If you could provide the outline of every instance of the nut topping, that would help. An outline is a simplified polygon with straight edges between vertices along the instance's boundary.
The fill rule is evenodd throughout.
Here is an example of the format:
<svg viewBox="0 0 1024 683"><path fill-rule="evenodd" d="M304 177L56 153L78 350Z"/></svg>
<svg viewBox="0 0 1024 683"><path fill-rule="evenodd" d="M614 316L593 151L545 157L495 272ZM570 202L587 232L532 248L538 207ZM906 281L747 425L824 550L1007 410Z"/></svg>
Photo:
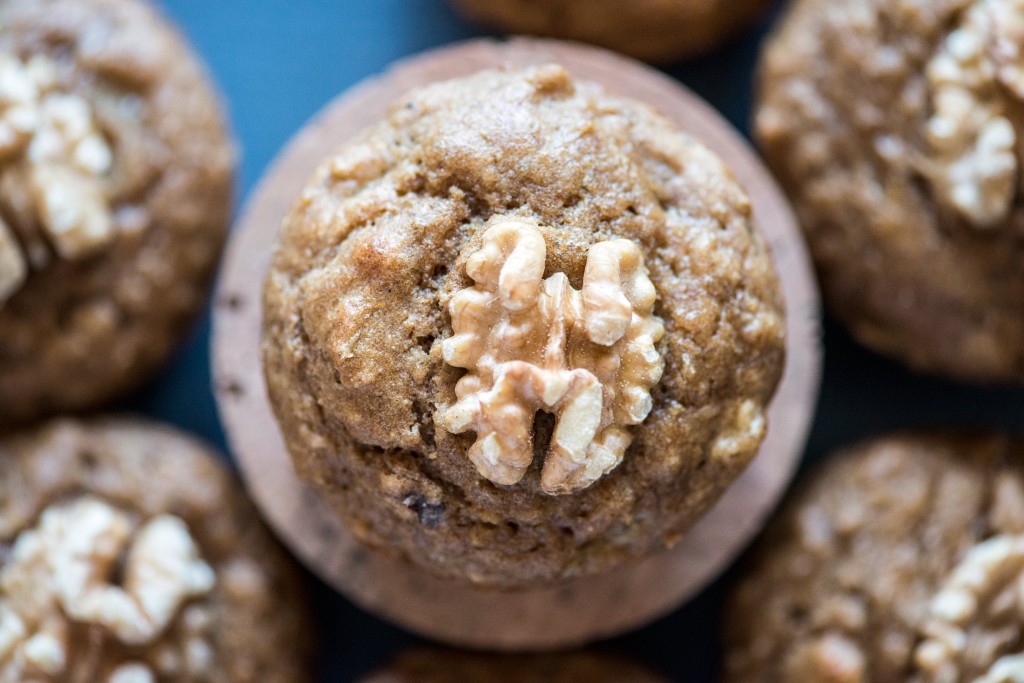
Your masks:
<svg viewBox="0 0 1024 683"><path fill-rule="evenodd" d="M69 629L72 623L97 625L128 646L151 644L166 630L185 602L209 592L214 584L214 572L199 556L199 551L182 519L169 515L153 517L136 528L131 516L95 498L85 497L44 510L38 527L18 535L7 563L0 568L0 681L12 681L41 676L61 678L71 659ZM110 681L154 681L154 676L143 663L125 663L110 676ZM123 586L107 583L123 554Z"/></svg>
<svg viewBox="0 0 1024 683"><path fill-rule="evenodd" d="M1002 655L1006 648L1014 646L1019 638L1021 621L1024 617L1024 536L995 536L971 548L930 603L928 616L922 629L925 638L915 651L915 660L926 681L939 682L969 680L971 675L979 670L987 672L975 679L975 683L1010 683L1024 679L1024 653ZM984 631L1003 632L1007 637L990 639L972 634L980 622L991 626ZM1001 626L1015 626L1011 633ZM983 642L970 642L974 638Z"/></svg>
<svg viewBox="0 0 1024 683"><path fill-rule="evenodd" d="M454 335L442 343L446 363L471 371L456 384L457 402L446 410L441 421L452 434L475 430L477 438L468 455L481 475L494 483L510 485L521 480L533 459L533 429L535 412L543 409L558 416L541 475L541 489L550 494L568 494L588 487L620 463L632 437L626 427L642 423L652 408L650 389L660 380L664 361L654 346L663 334L663 322L652 313L656 295L637 245L622 239L594 243L588 254L582 292L574 289L563 272L543 279L547 247L538 228L515 220L497 219L485 231L482 247L466 261L466 271L476 284L458 292L449 303Z"/></svg>
<svg viewBox="0 0 1024 683"><path fill-rule="evenodd" d="M58 255L67 259L85 258L108 244L115 238L114 221L108 201L105 178L112 166L112 152L98 127L88 103L80 96L59 90L56 63L38 54L25 62L9 54L0 53L0 174L15 174L26 191L37 221ZM13 293L24 279L27 268L25 256L18 254L17 242L10 228L0 228L0 304Z"/></svg>
<svg viewBox="0 0 1024 683"><path fill-rule="evenodd" d="M927 125L926 136L930 149L930 159L924 165L940 202L957 213L977 228L991 228L1007 217L1017 192L1019 169L1017 134L1008 114L1010 97L1021 98L1024 86L1020 64L1021 48L1024 43L1024 0L978 0L965 11L958 27L949 34L928 65L926 73L934 111Z"/></svg>

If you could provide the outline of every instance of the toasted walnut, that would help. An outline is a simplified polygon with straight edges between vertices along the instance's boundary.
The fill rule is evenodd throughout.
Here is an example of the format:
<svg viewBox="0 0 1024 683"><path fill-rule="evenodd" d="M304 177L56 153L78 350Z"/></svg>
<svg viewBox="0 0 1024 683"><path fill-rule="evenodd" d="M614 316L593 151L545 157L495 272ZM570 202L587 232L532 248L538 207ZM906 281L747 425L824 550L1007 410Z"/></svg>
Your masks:
<svg viewBox="0 0 1024 683"><path fill-rule="evenodd" d="M93 497L85 497L44 510L38 528L21 533L15 541L9 560L0 570L0 681L23 680L34 676L61 677L68 665L70 644L68 634L69 622L99 625L127 646L153 643L166 629L185 602L210 591L214 584L214 572L202 559L183 521L170 515L157 516L137 527L130 516ZM111 674L110 681L150 681L155 679L144 664L127 663ZM123 555L123 586L107 583Z"/></svg>
<svg viewBox="0 0 1024 683"><path fill-rule="evenodd" d="M965 11L958 27L950 33L929 63L926 71L933 107L926 132L931 154L926 170L940 201L979 229L995 226L1006 218L1016 196L1018 179L1017 134L1007 114L1007 97L1014 92L1019 97L1024 89L1020 68L1021 47L1024 37L1024 0L978 0Z"/></svg>
<svg viewBox="0 0 1024 683"><path fill-rule="evenodd" d="M1024 654L1003 654L1009 648L1019 646L1024 608L1024 536L1002 535L982 542L968 551L959 565L955 567L940 590L931 601L927 618L922 628L924 639L915 651L915 661L924 681L941 683L975 679L987 683L1024 681Z"/></svg>
<svg viewBox="0 0 1024 683"><path fill-rule="evenodd" d="M543 279L546 257L545 239L537 228L515 220L495 219L485 231L481 248L467 260L466 271L476 284L457 293L449 304L454 335L443 342L443 355L448 364L471 371L456 384L457 402L443 414L443 425L454 434L474 430L478 436L468 455L482 476L500 485L519 482L533 459L533 420L538 409L555 413L557 420L541 474L542 489L549 494L564 494L586 488L619 464L632 439L626 427L642 423L652 408L650 390L660 379L664 363L654 344L663 336L663 322L652 314L656 295L637 245L622 239L600 242L590 247L581 292L574 289L563 272Z"/></svg>
<svg viewBox="0 0 1024 683"><path fill-rule="evenodd" d="M90 107L82 97L59 91L56 65L46 57L36 56L25 62L9 54L0 53L0 173L18 175L29 196L38 221L57 254L66 259L82 258L109 244L115 236L114 223L105 188L105 177L112 167L112 152L97 125ZM18 261L8 253L18 245L9 229L0 234L0 302L9 297L23 280L26 261L23 257Z"/></svg>

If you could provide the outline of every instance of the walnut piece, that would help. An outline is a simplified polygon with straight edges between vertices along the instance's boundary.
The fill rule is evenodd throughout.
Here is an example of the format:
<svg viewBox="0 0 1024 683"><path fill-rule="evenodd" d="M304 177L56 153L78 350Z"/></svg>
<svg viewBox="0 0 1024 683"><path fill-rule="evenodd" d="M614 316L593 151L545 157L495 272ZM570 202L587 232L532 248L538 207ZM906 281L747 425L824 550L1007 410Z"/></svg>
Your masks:
<svg viewBox="0 0 1024 683"><path fill-rule="evenodd" d="M1017 645L1020 634L1019 625L1024 617L1024 536L1000 535L972 547L952 571L940 590L932 599L922 632L925 637L915 651L915 661L925 681L940 683L968 680L971 671L987 671L975 679L975 683L1009 683L1024 680L1024 654L1002 655L1004 649Z"/></svg>
<svg viewBox="0 0 1024 683"><path fill-rule="evenodd" d="M69 622L98 625L127 646L151 645L167 628L185 602L211 591L215 580L213 570L199 556L198 549L182 519L162 514L137 526L130 515L88 495L44 510L37 528L22 532L16 539L7 563L0 569L0 682L17 681L41 677L61 678L70 662ZM124 682L156 680L145 664L127 661L109 676L110 681ZM107 583L123 555L123 586Z"/></svg>
<svg viewBox="0 0 1024 683"><path fill-rule="evenodd" d="M87 101L78 95L60 91L57 64L40 54L25 62L8 53L0 53L0 173L18 175L28 194L39 224L58 255L67 259L83 258L110 244L115 236L114 223L104 179L112 168L112 152L97 124ZM25 278L26 258L17 254L17 243L11 229L3 228L0 232L0 304L13 293Z"/></svg>
<svg viewBox="0 0 1024 683"><path fill-rule="evenodd" d="M829 632L796 648L786 659L784 664L785 680L789 683L865 683L867 676L867 664L863 653L854 642L841 635Z"/></svg>
<svg viewBox="0 0 1024 683"><path fill-rule="evenodd" d="M119 667L108 677L108 683L155 683L156 680L151 670L143 664L135 663L129 663Z"/></svg>
<svg viewBox="0 0 1024 683"><path fill-rule="evenodd" d="M1008 115L1009 97L1021 98L1024 88L1021 67L1021 47L1024 43L1024 0L978 0L964 11L959 25L946 38L927 66L926 72L933 108L926 131L931 157L925 164L925 171L935 189L939 201L978 228L992 228L1007 217L1017 192L1019 170L1017 134Z"/></svg>
<svg viewBox="0 0 1024 683"><path fill-rule="evenodd" d="M656 294L637 246L624 238L596 243L589 250L582 291L574 290L563 272L543 279L547 247L539 229L520 221L498 218L486 228L481 248L467 260L466 269L475 284L456 293L449 305L454 335L443 342L442 350L446 363L471 371L456 384L457 402L445 411L441 421L452 434L473 430L478 437L468 453L481 476L500 485L520 482L532 460L534 416L541 409L558 416L541 475L541 487L548 494L566 494L588 487L620 463L632 437L626 427L644 422L652 407L650 389L660 380L664 362L655 346L663 334L663 324L652 312Z"/></svg>

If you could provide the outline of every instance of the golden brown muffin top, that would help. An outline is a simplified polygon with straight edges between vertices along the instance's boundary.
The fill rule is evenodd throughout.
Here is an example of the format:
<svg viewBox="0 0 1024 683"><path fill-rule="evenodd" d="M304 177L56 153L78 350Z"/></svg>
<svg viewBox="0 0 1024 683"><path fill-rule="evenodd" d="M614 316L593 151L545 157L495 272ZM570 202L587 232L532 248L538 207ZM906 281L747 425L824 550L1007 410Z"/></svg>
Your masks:
<svg viewBox="0 0 1024 683"><path fill-rule="evenodd" d="M1024 203L1021 196L1024 83L1019 72L1024 36L1024 4L1017 0L855 0L839 3L822 0L795 1L764 52L759 74L760 94L755 119L756 135L768 161L792 199L816 263L829 309L846 323L860 341L920 369L975 381L1024 382Z"/></svg>
<svg viewBox="0 0 1024 683"><path fill-rule="evenodd" d="M489 584L518 585L599 571L671 543L713 502L754 456L765 430L764 410L781 374L784 338L780 289L766 247L754 225L748 198L719 159L650 109L574 79L560 66L550 65L513 73L495 71L421 88L394 106L386 119L328 157L285 221L265 287L263 355L270 396L299 473L338 507L358 538L400 554L435 573ZM562 277L565 289L584 290L588 258L596 244L621 240L634 245L655 292L652 313L665 332L648 336L665 369L650 387L650 411L640 425L626 426L631 442L619 466L568 495L551 496L540 475L556 425L544 409L528 424L536 453L515 483L496 483L481 475L468 453L481 433L459 429L447 417L458 399L456 385L468 372L446 361L445 345L454 337L452 307L477 282L470 272L498 222L519 223L544 244L542 278Z"/></svg>
<svg viewBox="0 0 1024 683"><path fill-rule="evenodd" d="M823 465L802 491L793 497L760 542L748 572L735 590L726 621L725 681L801 683L816 681L904 681L919 683L1016 680L1023 672L1020 580L1024 574L1024 483L1021 442L997 436L905 434L881 438L849 449Z"/></svg>
<svg viewBox="0 0 1024 683"><path fill-rule="evenodd" d="M109 682L259 680L287 683L309 680L311 630L304 609L299 577L224 467L205 446L166 427L127 418L107 418L86 422L60 420L0 439L0 681L105 681Z"/></svg>
<svg viewBox="0 0 1024 683"><path fill-rule="evenodd" d="M202 304L230 217L235 156L219 103L202 65L170 24L146 0L6 0L0 3L0 376L0 424L90 407L134 386L164 360Z"/></svg>

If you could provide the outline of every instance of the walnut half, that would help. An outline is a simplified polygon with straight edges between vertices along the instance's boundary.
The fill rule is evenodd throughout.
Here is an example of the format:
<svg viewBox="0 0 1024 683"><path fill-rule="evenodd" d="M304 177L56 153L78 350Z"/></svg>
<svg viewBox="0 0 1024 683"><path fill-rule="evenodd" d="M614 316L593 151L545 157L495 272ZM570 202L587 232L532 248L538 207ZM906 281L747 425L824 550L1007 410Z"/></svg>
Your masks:
<svg viewBox="0 0 1024 683"><path fill-rule="evenodd" d="M619 464L632 439L627 427L644 422L652 407L650 389L660 380L664 361L655 346L664 333L663 322L652 313L656 295L637 245L622 239L600 242L590 247L581 292L573 288L563 272L543 279L547 249L540 230L523 222L499 217L486 228L482 247L467 260L466 271L476 284L457 292L449 305L454 335L442 343L445 362L471 371L456 384L457 402L444 412L441 423L453 434L474 430L478 436L468 454L482 477L499 484L514 484L522 479L533 458L533 428L535 413L542 409L558 416L541 475L541 489L550 494L566 494L588 487Z"/></svg>
<svg viewBox="0 0 1024 683"><path fill-rule="evenodd" d="M182 519L164 514L138 524L128 514L96 498L86 496L45 509L36 528L22 532L15 541L10 557L0 570L0 682L49 679L81 679L81 673L68 674L82 663L73 662L71 623L97 626L128 646L154 645L187 601L211 591L215 580L213 569L199 557L199 551ZM152 681L156 678L146 665L139 662L125 662L109 675L108 681ZM110 584L110 578L123 555L122 585ZM100 672L91 672L93 680Z"/></svg>

